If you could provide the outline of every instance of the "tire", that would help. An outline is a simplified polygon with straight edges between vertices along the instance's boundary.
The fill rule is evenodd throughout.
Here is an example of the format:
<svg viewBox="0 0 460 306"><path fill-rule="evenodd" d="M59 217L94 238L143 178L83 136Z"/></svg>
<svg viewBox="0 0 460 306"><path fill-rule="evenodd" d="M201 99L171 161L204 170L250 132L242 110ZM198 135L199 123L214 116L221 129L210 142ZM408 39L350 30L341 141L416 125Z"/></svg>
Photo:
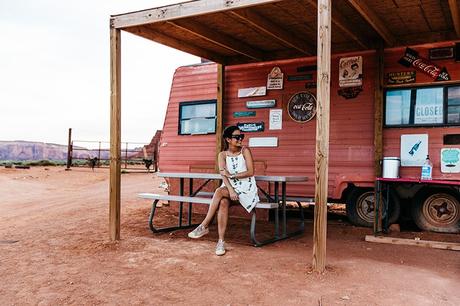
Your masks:
<svg viewBox="0 0 460 306"><path fill-rule="evenodd" d="M444 190L431 190L427 189L419 192L414 199L411 210L414 221L419 228L423 230L436 232L449 233L460 233L460 194Z"/></svg>
<svg viewBox="0 0 460 306"><path fill-rule="evenodd" d="M374 190L370 189L361 189L357 188L352 190L347 200L346 207L347 215L350 222L355 225L360 226L368 227L372 227L374 223L375 215L374 217L375 203ZM390 213L389 220L389 224L395 223L399 219L400 211L400 206L398 198L394 192L390 192L390 200L389 207ZM386 211L382 212L382 217L386 217Z"/></svg>

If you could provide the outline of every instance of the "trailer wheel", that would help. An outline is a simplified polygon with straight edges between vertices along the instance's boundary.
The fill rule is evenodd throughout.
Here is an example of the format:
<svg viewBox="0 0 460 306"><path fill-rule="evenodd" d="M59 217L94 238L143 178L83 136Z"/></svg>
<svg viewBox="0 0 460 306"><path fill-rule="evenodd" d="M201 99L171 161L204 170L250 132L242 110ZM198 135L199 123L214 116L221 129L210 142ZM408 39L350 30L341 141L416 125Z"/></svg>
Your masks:
<svg viewBox="0 0 460 306"><path fill-rule="evenodd" d="M425 190L427 191L422 191L417 194L412 205L412 214L414 221L420 229L429 231L449 233L460 233L460 207L459 196L444 190Z"/></svg>
<svg viewBox="0 0 460 306"><path fill-rule="evenodd" d="M351 223L358 226L372 227L374 223L375 200L374 191L370 189L361 189L353 189L348 198L346 207L347 215ZM398 219L400 214L400 207L399 203L398 198L393 192L390 192L390 199L389 208L390 212L389 219L389 224L395 223ZM382 214L382 217L385 217L387 212L385 210Z"/></svg>

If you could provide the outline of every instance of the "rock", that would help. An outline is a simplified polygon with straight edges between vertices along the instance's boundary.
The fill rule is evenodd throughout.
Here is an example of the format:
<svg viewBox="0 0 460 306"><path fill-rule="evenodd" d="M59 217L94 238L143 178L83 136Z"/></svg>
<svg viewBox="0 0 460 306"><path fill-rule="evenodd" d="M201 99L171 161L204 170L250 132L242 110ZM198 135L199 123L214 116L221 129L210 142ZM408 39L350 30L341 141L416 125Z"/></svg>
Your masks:
<svg viewBox="0 0 460 306"><path fill-rule="evenodd" d="M400 225L398 224L391 224L389 228L389 231L392 232L400 232Z"/></svg>

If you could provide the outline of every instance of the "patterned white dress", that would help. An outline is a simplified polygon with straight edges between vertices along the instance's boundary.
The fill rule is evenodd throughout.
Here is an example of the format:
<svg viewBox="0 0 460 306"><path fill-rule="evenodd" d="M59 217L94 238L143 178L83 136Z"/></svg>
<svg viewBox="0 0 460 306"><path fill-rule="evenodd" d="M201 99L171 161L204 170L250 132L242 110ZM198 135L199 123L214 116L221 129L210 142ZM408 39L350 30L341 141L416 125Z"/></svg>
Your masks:
<svg viewBox="0 0 460 306"><path fill-rule="evenodd" d="M238 196L240 204L250 213L259 201L258 192L256 182L254 176L244 178L228 178L231 184ZM243 172L247 171L246 162L243 153L244 147L237 156L228 156L226 153L226 163L227 171L232 175Z"/></svg>

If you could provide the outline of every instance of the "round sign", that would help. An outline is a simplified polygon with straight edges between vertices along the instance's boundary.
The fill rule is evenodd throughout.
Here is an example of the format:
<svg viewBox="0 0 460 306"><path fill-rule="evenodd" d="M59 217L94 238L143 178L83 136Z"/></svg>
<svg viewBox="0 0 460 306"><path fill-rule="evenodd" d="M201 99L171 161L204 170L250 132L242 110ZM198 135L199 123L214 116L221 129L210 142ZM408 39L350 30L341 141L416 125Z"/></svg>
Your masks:
<svg viewBox="0 0 460 306"><path fill-rule="evenodd" d="M288 103L287 109L289 115L294 121L302 123L310 121L316 114L316 98L312 93L308 92L300 92L293 95L290 99Z"/></svg>

